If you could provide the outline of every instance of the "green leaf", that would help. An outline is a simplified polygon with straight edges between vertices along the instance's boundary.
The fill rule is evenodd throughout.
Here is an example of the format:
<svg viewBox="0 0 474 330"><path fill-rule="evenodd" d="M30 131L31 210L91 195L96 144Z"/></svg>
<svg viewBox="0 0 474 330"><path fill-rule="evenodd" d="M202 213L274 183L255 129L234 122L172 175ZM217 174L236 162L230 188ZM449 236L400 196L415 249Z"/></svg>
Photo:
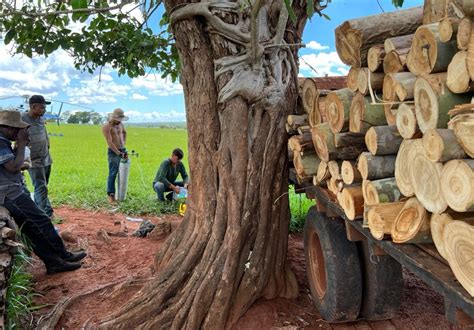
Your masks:
<svg viewBox="0 0 474 330"><path fill-rule="evenodd" d="M15 29L10 29L12 30L9 30L5 36L4 41L7 46L10 42L11 42L15 35Z"/></svg>
<svg viewBox="0 0 474 330"><path fill-rule="evenodd" d="M327 20L331 20L330 16L327 15L323 13L321 13L322 17L323 17Z"/></svg>
<svg viewBox="0 0 474 330"><path fill-rule="evenodd" d="M71 5L73 9L78 9L87 8L88 4L88 1L86 0L71 0Z"/></svg>
<svg viewBox="0 0 474 330"><path fill-rule="evenodd" d="M296 25L297 19L295 13L291 5L291 0L284 0L284 3L287 10L290 18L294 25L295 23Z"/></svg>
<svg viewBox="0 0 474 330"><path fill-rule="evenodd" d="M404 0L392 0L393 5L397 8L399 8L403 6Z"/></svg>

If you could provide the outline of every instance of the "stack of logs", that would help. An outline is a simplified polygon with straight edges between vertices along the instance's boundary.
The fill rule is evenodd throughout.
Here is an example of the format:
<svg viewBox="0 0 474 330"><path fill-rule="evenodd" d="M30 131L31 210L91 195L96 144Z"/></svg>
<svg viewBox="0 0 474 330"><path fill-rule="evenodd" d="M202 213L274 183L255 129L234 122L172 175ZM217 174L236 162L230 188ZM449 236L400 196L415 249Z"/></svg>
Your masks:
<svg viewBox="0 0 474 330"><path fill-rule="evenodd" d="M474 158L474 105L472 99L474 86L474 35L471 31L471 22L474 18L474 0L425 1L425 6L347 21L336 29L336 49L342 61L351 66L347 79L347 88L327 93L319 122L308 123L310 128L302 129L299 136L290 138L289 148L293 150L301 148L295 167L301 179L306 181L312 174L314 185L326 187L343 209L350 220L362 219L376 239L390 239L396 243L433 243L463 287L474 297ZM432 14L440 11L445 13L441 16ZM315 151L310 150L310 137Z"/></svg>
<svg viewBox="0 0 474 330"><path fill-rule="evenodd" d="M17 227L7 211L4 207L0 207L0 329L6 329L6 306L7 302L6 298L8 281L12 268L14 255L22 245L19 242L20 240L17 234Z"/></svg>

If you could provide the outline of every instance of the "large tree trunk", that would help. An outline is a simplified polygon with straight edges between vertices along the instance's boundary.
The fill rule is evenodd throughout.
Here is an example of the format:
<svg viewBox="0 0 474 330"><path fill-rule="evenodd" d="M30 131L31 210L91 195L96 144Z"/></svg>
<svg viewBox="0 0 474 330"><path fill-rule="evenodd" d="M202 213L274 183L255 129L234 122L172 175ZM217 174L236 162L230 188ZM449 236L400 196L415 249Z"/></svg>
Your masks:
<svg viewBox="0 0 474 330"><path fill-rule="evenodd" d="M187 213L179 227L167 240L155 258L155 277L129 302L101 325L111 328L213 328L220 329L232 327L257 298L296 297L298 291L296 279L286 263L288 228L288 198L278 198L287 191L287 136L285 132L285 122L290 110L296 106L297 90L295 63L296 51L280 45L299 43L305 21L302 8L294 8L298 18L297 28L287 22L283 3L262 2L262 9L253 15L257 18L255 30L250 28L250 12L242 16L242 9L237 2L188 2L168 0L164 2L170 17L182 66L181 81L184 88L187 116L190 172L192 180ZM255 32L260 45L254 54L248 45L252 43L251 33L241 32L247 29ZM286 28L285 39L272 35L278 30L277 25ZM278 45L263 49L259 47L265 43Z"/></svg>

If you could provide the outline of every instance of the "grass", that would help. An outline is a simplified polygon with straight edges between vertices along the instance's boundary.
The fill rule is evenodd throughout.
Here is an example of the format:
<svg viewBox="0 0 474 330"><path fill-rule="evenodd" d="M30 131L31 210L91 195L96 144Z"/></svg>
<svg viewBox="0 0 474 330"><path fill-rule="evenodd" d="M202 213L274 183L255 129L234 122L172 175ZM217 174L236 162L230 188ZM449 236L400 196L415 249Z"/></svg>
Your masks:
<svg viewBox="0 0 474 330"><path fill-rule="evenodd" d="M303 230L307 213L310 207L314 205L314 201L308 199L304 193L300 194L296 194L294 190L294 186L289 187L289 197L291 217L290 222L289 228L290 232L294 233L299 232Z"/></svg>
<svg viewBox="0 0 474 330"><path fill-rule="evenodd" d="M65 205L86 209L102 209L109 208L106 197L106 181L108 173L107 162L107 147L99 126L81 125L62 125L48 124L48 129L50 136L53 164L49 187L51 199L54 206ZM173 129L134 127L127 127L127 150L138 152L138 157L131 157L131 168L127 198L120 206L120 211L133 215L152 214L159 214L170 211L169 206L165 206L157 201L156 194L152 187L152 181L161 162L169 156L174 148L179 147L187 154L187 132L182 129ZM184 161L187 166L186 157ZM172 205L171 210L175 210Z"/></svg>
<svg viewBox="0 0 474 330"><path fill-rule="evenodd" d="M32 300L39 294L33 292L33 278L31 274L25 271L25 267L30 263L30 258L24 250L21 249L14 257L11 274L8 281L6 297L7 305L7 320L6 329L16 329L33 328L33 324L34 320L33 316L33 312L45 306L36 306Z"/></svg>

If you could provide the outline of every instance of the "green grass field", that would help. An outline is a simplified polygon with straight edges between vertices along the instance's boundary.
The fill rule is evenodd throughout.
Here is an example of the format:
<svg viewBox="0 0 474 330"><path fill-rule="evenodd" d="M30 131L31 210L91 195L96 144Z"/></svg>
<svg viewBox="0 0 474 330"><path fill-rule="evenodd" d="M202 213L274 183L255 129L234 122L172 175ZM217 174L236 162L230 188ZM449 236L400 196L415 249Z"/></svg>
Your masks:
<svg viewBox="0 0 474 330"><path fill-rule="evenodd" d="M110 209L106 199L107 157L107 147L99 126L81 125L56 125L50 122L48 129L50 135L53 168L50 180L50 197L54 206L67 205L74 207L89 209ZM174 148L179 147L185 151L185 157L184 161L187 167L187 132L183 129L150 128L142 127L127 127L127 147L129 151L135 150L140 156L131 158L131 171L129 181L127 200L120 204L120 211L130 215L159 214L166 212L174 211L175 207L165 206L158 202L155 193L152 188L152 182L160 163L169 156ZM292 211L292 231L299 231L302 227L307 210L313 204L303 196L297 195L290 191L290 203Z"/></svg>

